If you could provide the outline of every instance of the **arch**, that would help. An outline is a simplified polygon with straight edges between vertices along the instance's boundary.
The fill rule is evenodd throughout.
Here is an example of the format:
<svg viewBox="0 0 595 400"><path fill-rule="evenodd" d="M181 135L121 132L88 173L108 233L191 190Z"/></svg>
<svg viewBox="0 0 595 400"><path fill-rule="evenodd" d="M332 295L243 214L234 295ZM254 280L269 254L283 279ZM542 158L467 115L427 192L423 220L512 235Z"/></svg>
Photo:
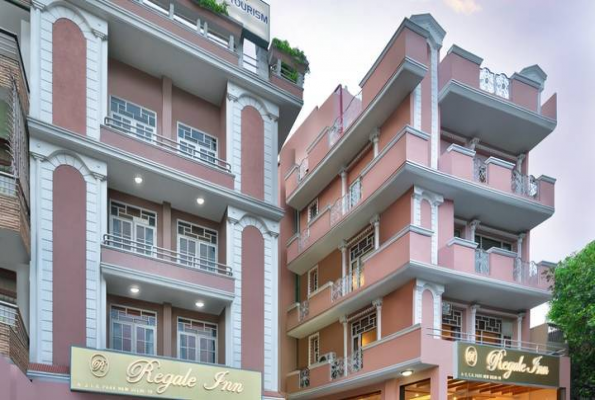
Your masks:
<svg viewBox="0 0 595 400"><path fill-rule="evenodd" d="M53 337L52 346L53 361L55 365L68 366L70 362L70 347L73 345L86 346L86 264L87 254L86 231L87 227L86 208L87 196L86 181L78 169L70 165L64 164L54 169L53 176L52 202L53 206L52 215L52 326Z"/></svg>
<svg viewBox="0 0 595 400"><path fill-rule="evenodd" d="M432 328L437 332L441 327L442 299L442 294L444 291L444 286L439 284L428 282L418 279L415 284L414 293L414 320L416 324L423 324L424 327L428 328ZM431 314L432 326L428 326L425 321L429 320L428 313L428 306L424 307L427 303L428 298L426 292L432 295L432 307Z"/></svg>
<svg viewBox="0 0 595 400"><path fill-rule="evenodd" d="M265 137L266 133L264 120L259 110L251 105L246 105L241 112L241 175L243 179L241 181L241 192L258 199L264 200L265 194Z"/></svg>
<svg viewBox="0 0 595 400"><path fill-rule="evenodd" d="M45 161L53 166L52 171L62 165L66 165L70 166L79 171L87 183L92 182L93 178L92 174L90 170L84 161L77 155L69 151L65 150L59 150L52 153L47 157Z"/></svg>
<svg viewBox="0 0 595 400"><path fill-rule="evenodd" d="M420 202L420 226L427 229L431 230L433 229L432 222L432 206L429 200L423 197Z"/></svg>
<svg viewBox="0 0 595 400"><path fill-rule="evenodd" d="M55 1L47 6L45 13L47 14L46 19L53 24L59 19L63 18L71 21L77 25L87 40L92 40L94 36L92 32L91 25L80 11L80 10L63 1Z"/></svg>
<svg viewBox="0 0 595 400"><path fill-rule="evenodd" d="M87 126L87 41L81 29L73 20L63 17L55 20L52 26L52 123L86 136Z"/></svg>
<svg viewBox="0 0 595 400"><path fill-rule="evenodd" d="M238 225L244 229L250 226L252 226L256 228L260 231L263 236L267 234L271 234L271 232L268 228L266 224L261 218L251 215L245 215L238 221Z"/></svg>
<svg viewBox="0 0 595 400"><path fill-rule="evenodd" d="M246 107L250 106L256 109L260 114L263 120L271 114L265 104L260 100L253 97L248 94L243 94L239 96L237 101L240 106L240 110L242 110Z"/></svg>

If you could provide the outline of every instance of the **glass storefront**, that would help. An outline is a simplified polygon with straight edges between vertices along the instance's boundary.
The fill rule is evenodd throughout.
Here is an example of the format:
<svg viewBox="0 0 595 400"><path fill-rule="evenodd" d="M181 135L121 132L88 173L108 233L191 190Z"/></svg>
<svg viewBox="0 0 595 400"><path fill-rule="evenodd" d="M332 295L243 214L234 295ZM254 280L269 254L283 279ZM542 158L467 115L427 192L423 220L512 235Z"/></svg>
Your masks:
<svg viewBox="0 0 595 400"><path fill-rule="evenodd" d="M511 399L518 400L558 400L558 390L554 389L545 389L523 386L501 384L497 383L477 382L449 379L448 384L448 400L507 400ZM431 399L431 384L429 379L407 385L401 388L401 398L405 400L427 400Z"/></svg>

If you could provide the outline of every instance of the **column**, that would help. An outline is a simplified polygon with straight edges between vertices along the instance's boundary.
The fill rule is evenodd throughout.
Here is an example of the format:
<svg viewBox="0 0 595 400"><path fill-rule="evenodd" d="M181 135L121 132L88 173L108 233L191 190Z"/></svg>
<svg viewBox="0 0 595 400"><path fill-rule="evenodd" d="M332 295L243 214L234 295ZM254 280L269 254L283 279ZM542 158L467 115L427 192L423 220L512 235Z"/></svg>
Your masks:
<svg viewBox="0 0 595 400"><path fill-rule="evenodd" d="M339 249L341 253L341 260L342 274L342 278L346 278L347 268L347 244L345 240L342 240L341 245L340 244Z"/></svg>
<svg viewBox="0 0 595 400"><path fill-rule="evenodd" d="M468 329L468 333L469 339L471 342L475 342L475 332L476 318L477 310L481 307L478 305L472 305L470 309L470 319Z"/></svg>
<svg viewBox="0 0 595 400"><path fill-rule="evenodd" d="M346 193L347 195L347 172L345 168L344 168L340 171L341 183L341 188L342 208L342 214L346 212L347 208Z"/></svg>
<svg viewBox="0 0 595 400"><path fill-rule="evenodd" d="M173 325L172 316L172 305L169 303L164 303L163 306L163 355L167 357L173 357L172 338L172 323Z"/></svg>
<svg viewBox="0 0 595 400"><path fill-rule="evenodd" d="M517 257L522 260L522 248L523 242L526 236L526 233L522 233L518 235L517 242Z"/></svg>
<svg viewBox="0 0 595 400"><path fill-rule="evenodd" d="M348 324L347 317L343 315L340 319L340 321L343 325L343 352L344 372L344 376L347 376L348 370Z"/></svg>
<svg viewBox="0 0 595 400"><path fill-rule="evenodd" d="M520 349L522 346L522 329L523 319L526 313L522 312L517 314L517 347Z"/></svg>
<svg viewBox="0 0 595 400"><path fill-rule="evenodd" d="M373 157L375 158L378 156L379 152L379 137L380 131L379 133L379 128L375 128L373 132L370 136L370 142L372 142L373 146Z"/></svg>
<svg viewBox="0 0 595 400"><path fill-rule="evenodd" d="M377 214L370 220L370 224L372 224L374 228L374 249L377 250L380 246L380 231L379 227L380 223L379 215Z"/></svg>
<svg viewBox="0 0 595 400"><path fill-rule="evenodd" d="M480 225L480 221L476 219L475 219L468 224L468 228L469 230L467 239L471 241L475 242L475 236L477 227Z"/></svg>
<svg viewBox="0 0 595 400"><path fill-rule="evenodd" d="M172 96L173 84L172 79L164 76L162 79L162 112L161 135L166 138L176 140L177 133L172 131L172 102L173 94Z"/></svg>
<svg viewBox="0 0 595 400"><path fill-rule="evenodd" d="M523 163L526 157L526 154L521 154L517 157L517 161L515 165L515 171L519 173L520 174L522 174L522 171Z"/></svg>
<svg viewBox="0 0 595 400"><path fill-rule="evenodd" d="M99 349L106 349L108 341L107 338L107 319L108 315L107 304L107 286L106 282L105 277L101 276L101 281L99 297L100 297L100 307L98 313L100 321L99 322L100 329L98 329L98 336L100 331L103 333L99 337Z"/></svg>
<svg viewBox="0 0 595 400"><path fill-rule="evenodd" d="M96 249L98 256L95 266L96 270L94 275L96 281L95 285L96 295L97 296L95 301L96 307L96 339L95 344L98 349L102 348L102 338L104 338L107 333L104 329L104 325L101 320L102 298L101 292L102 290L102 280L100 263L101 247L103 240L103 235L107 233L104 229L107 218L108 205L107 200L107 188L104 186L105 176L97 173L92 173L93 177L95 178L96 192L96 208L98 229L97 230L97 242Z"/></svg>
<svg viewBox="0 0 595 400"><path fill-rule="evenodd" d="M169 250L173 250L177 249L177 244L172 242L172 234L171 225L172 221L171 214L171 204L168 202L163 202L162 207L163 211L162 216L163 214L162 223L162 248ZM170 261L175 261L174 259Z"/></svg>
<svg viewBox="0 0 595 400"><path fill-rule="evenodd" d="M376 309L377 332L377 336L376 339L377 341L381 339L382 337L382 323L381 325L382 319L382 298L379 298L373 301L373 305Z"/></svg>

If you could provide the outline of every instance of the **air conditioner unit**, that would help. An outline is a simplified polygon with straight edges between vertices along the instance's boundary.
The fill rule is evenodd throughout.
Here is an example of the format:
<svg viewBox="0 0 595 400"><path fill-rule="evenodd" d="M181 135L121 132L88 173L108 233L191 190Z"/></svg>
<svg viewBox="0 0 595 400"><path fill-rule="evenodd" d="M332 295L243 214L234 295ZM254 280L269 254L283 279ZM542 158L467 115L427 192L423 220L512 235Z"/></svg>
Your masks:
<svg viewBox="0 0 595 400"><path fill-rule="evenodd" d="M319 356L318 361L319 363L326 362L332 362L336 357L336 353L334 352L329 352L325 354Z"/></svg>

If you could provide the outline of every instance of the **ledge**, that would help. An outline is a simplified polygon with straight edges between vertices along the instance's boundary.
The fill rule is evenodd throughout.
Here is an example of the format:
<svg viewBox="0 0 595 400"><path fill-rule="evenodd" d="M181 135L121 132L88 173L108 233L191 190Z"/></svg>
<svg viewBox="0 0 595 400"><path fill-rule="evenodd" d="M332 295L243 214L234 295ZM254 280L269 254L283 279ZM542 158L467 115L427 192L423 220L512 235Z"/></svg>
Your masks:
<svg viewBox="0 0 595 400"><path fill-rule="evenodd" d="M511 251L495 247L493 247L485 251L489 254L496 254L516 259L518 257L518 253Z"/></svg>
<svg viewBox="0 0 595 400"><path fill-rule="evenodd" d="M545 183L555 184L557 180L556 179L545 175L541 175L538 179L540 181L547 182Z"/></svg>
<svg viewBox="0 0 595 400"><path fill-rule="evenodd" d="M475 151L459 145L453 143L448 147L446 151L449 152L455 152L472 157L475 157L476 153Z"/></svg>
<svg viewBox="0 0 595 400"><path fill-rule="evenodd" d="M453 237L452 239L447 242L447 246L458 245L469 248L474 249L476 249L478 245L476 242L469 240L457 237Z"/></svg>
<svg viewBox="0 0 595 400"><path fill-rule="evenodd" d="M490 157L484 162L487 164L493 164L510 170L514 169L515 165L513 163L494 157Z"/></svg>
<svg viewBox="0 0 595 400"><path fill-rule="evenodd" d="M447 54L453 53L475 64L480 65L482 64L483 60L482 58L460 47L455 44L454 43L448 51Z"/></svg>

